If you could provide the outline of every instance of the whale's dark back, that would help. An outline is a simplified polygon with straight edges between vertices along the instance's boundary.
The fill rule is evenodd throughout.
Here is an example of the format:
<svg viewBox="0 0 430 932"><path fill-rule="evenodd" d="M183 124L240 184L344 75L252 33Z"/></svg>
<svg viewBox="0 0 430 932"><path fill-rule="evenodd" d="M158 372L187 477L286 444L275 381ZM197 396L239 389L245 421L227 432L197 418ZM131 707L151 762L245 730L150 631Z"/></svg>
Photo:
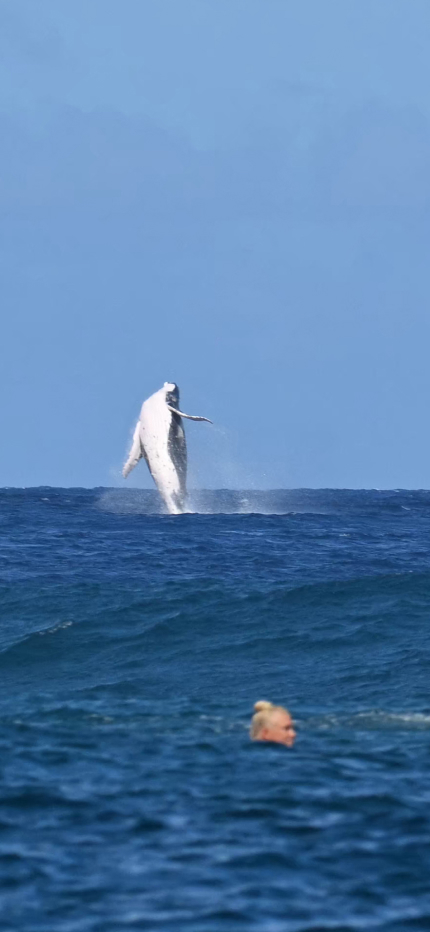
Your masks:
<svg viewBox="0 0 430 932"><path fill-rule="evenodd" d="M185 433L182 419L179 415L172 412L172 419L169 432L168 445L169 454L176 470L179 478L181 489L182 501L178 503L181 507L186 494L187 464L187 451Z"/></svg>

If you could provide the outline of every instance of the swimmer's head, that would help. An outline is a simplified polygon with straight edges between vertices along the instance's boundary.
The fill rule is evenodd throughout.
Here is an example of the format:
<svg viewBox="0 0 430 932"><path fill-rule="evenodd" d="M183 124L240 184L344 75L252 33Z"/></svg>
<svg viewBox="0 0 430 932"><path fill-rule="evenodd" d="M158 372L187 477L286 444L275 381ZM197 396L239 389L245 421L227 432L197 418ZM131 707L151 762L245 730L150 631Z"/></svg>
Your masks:
<svg viewBox="0 0 430 932"><path fill-rule="evenodd" d="M293 725L293 721L289 712L281 706L275 706L270 702L261 700L255 703L254 708L255 711L251 723L250 736L252 740L263 741L269 741L283 744L289 747L293 746L296 737L296 733Z"/></svg>

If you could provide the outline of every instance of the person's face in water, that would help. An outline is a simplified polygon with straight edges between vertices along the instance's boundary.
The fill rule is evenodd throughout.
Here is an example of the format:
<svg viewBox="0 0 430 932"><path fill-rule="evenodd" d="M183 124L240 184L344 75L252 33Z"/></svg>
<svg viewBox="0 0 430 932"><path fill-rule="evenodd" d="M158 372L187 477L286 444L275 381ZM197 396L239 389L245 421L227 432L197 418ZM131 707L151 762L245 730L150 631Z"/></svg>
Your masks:
<svg viewBox="0 0 430 932"><path fill-rule="evenodd" d="M296 736L296 732L293 725L293 721L289 713L283 709L276 709L269 714L266 723L262 728L258 736L258 740L269 741L283 744L289 747L293 746Z"/></svg>

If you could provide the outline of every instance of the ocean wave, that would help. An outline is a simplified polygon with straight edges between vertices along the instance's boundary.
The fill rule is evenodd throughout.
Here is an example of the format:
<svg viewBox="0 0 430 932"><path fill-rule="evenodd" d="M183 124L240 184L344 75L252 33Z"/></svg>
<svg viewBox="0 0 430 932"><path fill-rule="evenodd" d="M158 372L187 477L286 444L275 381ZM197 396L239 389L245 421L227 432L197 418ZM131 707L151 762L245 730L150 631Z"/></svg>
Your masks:
<svg viewBox="0 0 430 932"><path fill-rule="evenodd" d="M275 622L282 618L287 610L298 609L323 611L326 605L333 609L347 628L350 619L342 613L343 607L360 618L363 612L370 616L374 613L378 616L387 599L392 600L394 608L399 600L406 599L409 608L426 608L430 597L430 572L418 573L409 571L320 582L298 581L294 583L261 586L257 581L253 588L238 586L232 581L225 583L209 578L187 579L142 586L137 583L108 582L104 585L93 583L56 584L48 588L38 582L28 581L20 586L19 595L14 585L0 585L0 610L3 620L2 633L4 649L31 636L52 635L78 623L84 624L87 631L95 624L99 634L110 640L126 636L135 625L144 622L144 631L168 624L173 629L178 618L191 621L208 618L224 623L227 612L231 623L246 618L250 625L240 631L244 637L257 628L262 637L271 637L270 625L261 628L260 620L263 612ZM307 615L306 629L312 630L314 620L318 628L321 620L316 614ZM325 627L325 636L330 637L330 627Z"/></svg>
<svg viewBox="0 0 430 932"><path fill-rule="evenodd" d="M108 689L166 698L176 694L193 697L209 694L216 703L228 691L238 703L246 693L251 703L262 694L302 706L303 678L307 670L306 699L323 705L327 695L335 696L344 706L362 704L364 687L370 704L381 690L407 689L408 676L414 678L417 701L422 705L426 691L428 655L427 638L430 574L404 574L291 586L257 587L251 591L212 580L191 580L141 588L133 584L80 585L57 587L49 593L34 583L22 587L22 607L8 586L0 590L0 606L5 620L0 666L0 701L8 703L12 687L18 694L39 693L50 695L61 689L74 694L87 689Z"/></svg>

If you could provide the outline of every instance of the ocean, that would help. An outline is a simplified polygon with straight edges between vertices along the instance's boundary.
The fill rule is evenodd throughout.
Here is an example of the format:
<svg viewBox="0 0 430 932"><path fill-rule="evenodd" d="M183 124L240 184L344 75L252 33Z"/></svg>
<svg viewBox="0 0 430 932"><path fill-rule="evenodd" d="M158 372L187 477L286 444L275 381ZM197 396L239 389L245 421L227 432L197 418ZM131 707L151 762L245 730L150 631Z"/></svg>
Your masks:
<svg viewBox="0 0 430 932"><path fill-rule="evenodd" d="M116 932L141 929L174 932L311 932L361 930L430 930L430 491L343 491L203 492L191 494L189 515L161 515L157 494L134 489L5 489L0 492L0 926L3 932ZM296 724L297 738L293 748L249 741L252 704L262 698L288 706Z"/></svg>

